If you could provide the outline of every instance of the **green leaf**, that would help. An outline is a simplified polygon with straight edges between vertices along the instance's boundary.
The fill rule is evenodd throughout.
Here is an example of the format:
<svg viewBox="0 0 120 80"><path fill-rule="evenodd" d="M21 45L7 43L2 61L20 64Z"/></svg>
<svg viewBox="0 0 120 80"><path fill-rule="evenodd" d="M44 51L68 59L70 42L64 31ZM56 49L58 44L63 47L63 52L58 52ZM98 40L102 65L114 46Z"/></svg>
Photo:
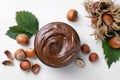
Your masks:
<svg viewBox="0 0 120 80"><path fill-rule="evenodd" d="M102 40L102 45L104 52L105 58L107 62L108 67L110 68L113 62L116 63L116 61L118 61L120 57L120 49L115 49L111 47L110 48L109 42L109 38L106 38L103 42Z"/></svg>
<svg viewBox="0 0 120 80"><path fill-rule="evenodd" d="M32 36L32 34L31 34L27 32L26 32L19 27L17 26L12 26L14 27L9 27L9 29L6 34L7 35L12 38L15 39L17 38L15 37L19 34L26 34L30 39Z"/></svg>
<svg viewBox="0 0 120 80"><path fill-rule="evenodd" d="M16 19L18 26L22 28L23 30L32 34L36 34L38 32L39 26L38 28L39 24L37 18L31 13L27 11L18 11L20 12L16 12Z"/></svg>

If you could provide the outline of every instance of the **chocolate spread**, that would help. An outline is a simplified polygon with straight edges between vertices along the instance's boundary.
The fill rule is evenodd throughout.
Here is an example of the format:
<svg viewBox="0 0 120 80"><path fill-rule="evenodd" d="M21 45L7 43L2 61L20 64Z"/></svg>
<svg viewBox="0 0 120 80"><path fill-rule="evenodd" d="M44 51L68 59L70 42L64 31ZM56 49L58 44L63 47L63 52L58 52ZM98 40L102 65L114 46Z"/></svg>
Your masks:
<svg viewBox="0 0 120 80"><path fill-rule="evenodd" d="M69 25L65 23L61 22L52 22L54 23L50 23L41 28L37 34L35 38L35 40L34 45L37 57L45 64L49 66L56 67L62 67L67 65L71 63L77 56L80 50L80 40L75 30Z"/></svg>

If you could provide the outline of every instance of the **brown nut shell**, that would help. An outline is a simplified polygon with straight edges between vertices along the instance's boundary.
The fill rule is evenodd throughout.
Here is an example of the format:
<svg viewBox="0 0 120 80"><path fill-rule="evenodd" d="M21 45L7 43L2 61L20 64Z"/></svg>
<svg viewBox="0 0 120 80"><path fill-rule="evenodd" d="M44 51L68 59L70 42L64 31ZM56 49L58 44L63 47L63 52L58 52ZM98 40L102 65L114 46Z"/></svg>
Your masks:
<svg viewBox="0 0 120 80"><path fill-rule="evenodd" d="M38 64L33 64L31 68L31 70L33 74L37 74L40 70L40 65Z"/></svg>
<svg viewBox="0 0 120 80"><path fill-rule="evenodd" d="M99 57L97 53L94 52L90 54L89 59L91 62L96 62L97 61Z"/></svg>
<svg viewBox="0 0 120 80"><path fill-rule="evenodd" d="M32 48L28 48L26 51L26 56L31 58L35 58L36 57L35 50Z"/></svg>
<svg viewBox="0 0 120 80"><path fill-rule="evenodd" d="M104 14L102 18L103 18L103 22L107 25L111 25L113 23L113 19L111 15L105 14Z"/></svg>
<svg viewBox="0 0 120 80"><path fill-rule="evenodd" d="M29 43L29 39L27 35L23 34L18 34L20 35L17 35L16 39L17 43L18 43L22 45L28 45Z"/></svg>
<svg viewBox="0 0 120 80"><path fill-rule="evenodd" d="M32 65L31 66L31 62L28 60L23 60L20 64L20 68L24 71L30 70Z"/></svg>
<svg viewBox="0 0 120 80"><path fill-rule="evenodd" d="M9 50L5 50L7 51L4 51L5 55L9 58L7 59L13 60L14 59L12 54Z"/></svg>
<svg viewBox="0 0 120 80"><path fill-rule="evenodd" d="M90 51L90 50L89 46L85 43L83 45L82 43L81 50L84 54L88 54Z"/></svg>
<svg viewBox="0 0 120 80"><path fill-rule="evenodd" d="M19 49L14 53L14 57L18 60L24 60L26 58L26 54L24 50L23 49Z"/></svg>
<svg viewBox="0 0 120 80"><path fill-rule="evenodd" d="M14 63L10 60L6 60L2 62L2 64L8 66L12 66L13 64Z"/></svg>
<svg viewBox="0 0 120 80"><path fill-rule="evenodd" d="M70 9L67 14L67 19L70 21L76 21L78 17L78 13L77 10L73 9Z"/></svg>

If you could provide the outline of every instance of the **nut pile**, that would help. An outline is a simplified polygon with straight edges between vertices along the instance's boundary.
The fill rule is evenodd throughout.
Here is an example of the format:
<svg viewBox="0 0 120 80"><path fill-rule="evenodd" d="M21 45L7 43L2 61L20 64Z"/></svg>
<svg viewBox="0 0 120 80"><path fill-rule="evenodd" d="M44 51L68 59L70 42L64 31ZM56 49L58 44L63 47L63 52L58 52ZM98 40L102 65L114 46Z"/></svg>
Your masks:
<svg viewBox="0 0 120 80"><path fill-rule="evenodd" d="M16 50L14 54L14 57L15 59L20 61L20 66L21 70L26 71L30 71L34 74L37 74L38 73L40 69L40 65L36 63L35 64L31 63L32 62L28 60L27 57L30 58L35 58L36 57L35 52L33 48L28 48L25 52L25 50L21 48L17 50ZM11 52L7 50L6 49L5 53L7 56L9 60L6 60L1 63L4 65L12 65L13 63L13 57Z"/></svg>
<svg viewBox="0 0 120 80"><path fill-rule="evenodd" d="M13 64L13 58L12 54L9 50L5 50L7 51L4 51L5 55L7 56L8 60L4 60L2 63L3 65L12 66Z"/></svg>
<svg viewBox="0 0 120 80"><path fill-rule="evenodd" d="M96 62L99 58L98 54L94 52L92 52L90 53L90 48L86 43L85 43L81 45L81 50L83 54L88 54L91 53L90 54L89 57L89 61L92 62ZM78 58L75 60L75 63L80 67L84 67L85 65L85 63L82 59Z"/></svg>
<svg viewBox="0 0 120 80"><path fill-rule="evenodd" d="M98 59L99 58L97 53L93 52L90 53L90 50L90 48L85 42L83 45L82 43L81 50L83 54L90 54L89 56L89 61L92 62L96 62Z"/></svg>

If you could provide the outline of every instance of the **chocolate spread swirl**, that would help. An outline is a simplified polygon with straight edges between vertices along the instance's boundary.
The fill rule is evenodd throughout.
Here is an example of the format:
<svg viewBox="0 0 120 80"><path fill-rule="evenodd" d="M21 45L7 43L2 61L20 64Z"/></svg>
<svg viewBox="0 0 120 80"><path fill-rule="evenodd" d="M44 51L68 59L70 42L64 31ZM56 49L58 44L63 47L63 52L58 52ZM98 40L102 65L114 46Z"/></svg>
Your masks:
<svg viewBox="0 0 120 80"><path fill-rule="evenodd" d="M56 67L62 67L67 65L71 63L77 56L80 50L80 40L75 30L69 25L65 23L59 22L52 22L54 23L50 23L41 28L37 34L35 38L35 43L34 45L37 56L42 62L49 66Z"/></svg>

